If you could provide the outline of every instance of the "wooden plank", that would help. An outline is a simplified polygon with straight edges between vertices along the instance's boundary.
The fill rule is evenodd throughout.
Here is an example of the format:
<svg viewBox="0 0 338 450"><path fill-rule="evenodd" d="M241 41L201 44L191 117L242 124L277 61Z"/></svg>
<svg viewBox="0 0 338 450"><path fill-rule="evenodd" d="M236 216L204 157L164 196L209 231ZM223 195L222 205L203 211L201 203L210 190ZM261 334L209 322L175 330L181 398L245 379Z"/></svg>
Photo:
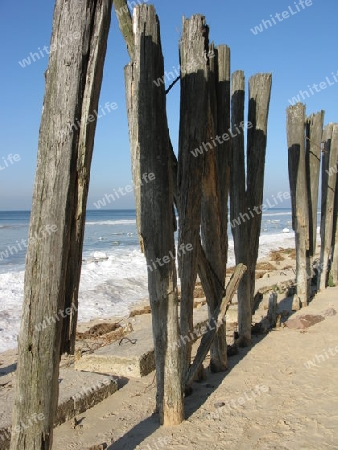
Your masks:
<svg viewBox="0 0 338 450"><path fill-rule="evenodd" d="M204 161L204 154L194 158L192 152L207 141L208 89L208 70L207 61L201 57L208 48L208 29L204 17L200 15L195 15L190 19L183 18L182 33L180 44L181 76L181 93L179 143L178 170L179 212L179 246L192 244L193 250L179 256L179 275L181 279L181 334L184 336L189 334L193 327L193 294L197 273L197 262L201 213L202 178ZM191 344L189 343L183 349L184 372L190 364Z"/></svg>
<svg viewBox="0 0 338 450"><path fill-rule="evenodd" d="M85 124L83 120L92 112L88 109L97 105L102 78L101 77L111 13L111 2L107 0L88 1L85 9L77 3L57 0L54 11L52 39L51 44L56 50L51 52L46 77L46 89L39 137L38 158L33 198L26 263L24 294L21 328L18 340L19 349L15 404L13 414L13 427L21 430L12 434L11 449L52 449L53 425L57 405L59 385L58 381L61 339L62 317L59 310L64 314L67 273L75 267L69 264L70 255L79 255L82 249L71 247L75 213L79 212L78 205L85 201L86 189L80 184L89 181L90 159L96 123ZM52 224L57 230L37 241L33 238ZM20 427L35 414L43 414L43 420L37 420L29 427ZM59 317L42 330L38 327L45 319ZM78 185L78 165L83 168ZM69 40L69 33L78 35L78 39ZM84 214L75 219L84 221ZM99 44L101 55L97 56Z"/></svg>
<svg viewBox="0 0 338 450"><path fill-rule="evenodd" d="M192 365L186 374L185 383L186 386L190 386L194 379L196 374L204 360L209 350L217 331L222 324L228 308L233 297L237 289L242 277L246 270L246 266L240 263L236 268L226 288L225 294L220 305L216 310L213 316L209 322L210 327L208 327L208 331L204 334Z"/></svg>
<svg viewBox="0 0 338 450"><path fill-rule="evenodd" d="M309 256L313 257L316 250L317 228L318 197L321 154L321 146L323 130L324 111L319 112L311 115L307 118L305 126L306 130L306 141L305 146L306 156L306 167L307 183L309 207Z"/></svg>
<svg viewBox="0 0 338 450"><path fill-rule="evenodd" d="M303 306L306 306L309 298L309 286L308 282L309 264L309 230L308 225L309 221L308 196L306 177L304 129L305 123L305 107L301 102L287 109L287 129L288 151L289 178L292 203L293 227L295 233L296 255L296 271L297 293Z"/></svg>
<svg viewBox="0 0 338 450"><path fill-rule="evenodd" d="M127 97L134 184L140 185L143 174L154 174L154 179L140 186L137 202L140 235L142 239L148 268L148 288L152 312L153 334L155 349L157 392L157 406L161 424L172 425L180 423L184 418L184 411L182 387L182 366L179 349L168 344L179 341L177 284L176 275L174 235L173 186L172 169L169 157L169 137L166 110L166 97L163 85L157 86L152 82L164 74L164 65L160 39L159 21L153 6L142 5L134 9L133 26L135 37L134 58L126 70Z"/></svg>
<svg viewBox="0 0 338 450"><path fill-rule="evenodd" d="M324 152L322 166L322 190L321 213L321 244L320 265L319 290L323 290L327 285L330 266L330 261L332 248L334 212L335 194L337 175L335 169L337 165L338 151L338 124L331 123L325 127L323 139L324 141Z"/></svg>

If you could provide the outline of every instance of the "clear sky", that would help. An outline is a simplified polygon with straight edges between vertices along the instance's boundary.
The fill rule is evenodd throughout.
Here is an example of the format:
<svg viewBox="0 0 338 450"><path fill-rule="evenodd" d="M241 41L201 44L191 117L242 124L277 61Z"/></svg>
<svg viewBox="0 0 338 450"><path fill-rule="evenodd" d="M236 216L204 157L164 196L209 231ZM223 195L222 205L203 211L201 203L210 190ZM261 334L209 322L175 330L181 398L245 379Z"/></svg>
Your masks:
<svg viewBox="0 0 338 450"><path fill-rule="evenodd" d="M268 140L265 179L265 199L289 190L287 162L286 126L286 109L291 99L303 91L308 115L321 109L325 110L325 123L338 121L338 29L337 25L338 9L338 0L280 0L276 3L269 0L212 0L208 2L200 0L153 0L161 23L162 44L167 72L178 65L178 45L183 15L189 17L196 12L205 15L210 28L210 39L217 44L228 44L231 49L231 71L244 70L246 79L258 72L269 72L273 74L272 92L268 128ZM38 137L44 91L44 75L49 59L43 48L50 45L54 0L36 0L32 2L0 2L0 39L2 43L0 82L1 119L0 126L0 210L30 209L36 162ZM117 103L118 108L98 120L92 167L88 209L95 209L94 203L116 189L130 184L131 170L123 69L129 58L113 12L100 103L103 107L107 101ZM167 95L169 124L173 143L177 147L179 123L179 84ZM134 207L133 193L130 193L109 205L110 209ZM40 49L44 56L23 67L23 60ZM19 155L15 158L8 159L8 154ZM290 207L286 201L279 207Z"/></svg>

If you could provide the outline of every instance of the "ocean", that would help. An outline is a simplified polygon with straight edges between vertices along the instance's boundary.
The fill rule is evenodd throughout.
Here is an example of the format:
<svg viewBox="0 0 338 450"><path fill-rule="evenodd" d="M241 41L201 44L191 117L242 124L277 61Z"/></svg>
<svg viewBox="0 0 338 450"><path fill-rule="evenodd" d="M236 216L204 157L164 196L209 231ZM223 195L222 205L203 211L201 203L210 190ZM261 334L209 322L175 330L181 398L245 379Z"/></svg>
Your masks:
<svg viewBox="0 0 338 450"><path fill-rule="evenodd" d="M144 255L140 252L136 228L136 219L135 210L88 210L87 214L83 254L83 261L79 294L79 321L83 322L95 318L102 318L115 315L121 317L127 315L133 305L148 296L147 285L147 270ZM0 212L0 352L16 346L20 323L20 318L23 295L25 256L25 241L28 235L30 213L26 211ZM272 208L263 212L259 257L267 256L271 250L281 247L294 247L294 236L291 223L291 209L282 209ZM231 228L229 223L229 247L228 266L234 265L234 249Z"/></svg>

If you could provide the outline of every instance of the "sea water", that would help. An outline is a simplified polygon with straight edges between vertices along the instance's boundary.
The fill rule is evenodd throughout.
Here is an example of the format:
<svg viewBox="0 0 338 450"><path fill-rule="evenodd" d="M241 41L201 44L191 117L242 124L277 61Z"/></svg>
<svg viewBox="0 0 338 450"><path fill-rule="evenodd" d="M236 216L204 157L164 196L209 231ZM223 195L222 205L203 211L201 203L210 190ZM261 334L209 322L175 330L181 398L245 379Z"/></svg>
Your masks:
<svg viewBox="0 0 338 450"><path fill-rule="evenodd" d="M83 253L83 259L79 295L79 321L83 322L95 318L127 315L133 304L148 296L147 285L147 270L145 258L140 250L136 227L136 219L135 210L97 210L87 212ZM30 212L14 211L12 212L0 212L0 352L16 346L20 322L21 308L23 299L24 271L26 247L23 242L27 242ZM267 256L272 249L294 247L294 235L291 224L291 210L274 208L264 212L262 218L262 228L260 240L259 257ZM235 265L233 240L229 223L229 247L228 266Z"/></svg>

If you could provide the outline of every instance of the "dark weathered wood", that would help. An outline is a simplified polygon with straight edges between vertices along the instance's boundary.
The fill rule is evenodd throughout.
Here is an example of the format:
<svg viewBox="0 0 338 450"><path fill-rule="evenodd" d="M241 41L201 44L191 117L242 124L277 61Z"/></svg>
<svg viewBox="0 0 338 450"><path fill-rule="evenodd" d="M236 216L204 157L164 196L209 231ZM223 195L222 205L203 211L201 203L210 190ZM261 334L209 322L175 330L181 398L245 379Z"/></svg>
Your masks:
<svg viewBox="0 0 338 450"><path fill-rule="evenodd" d="M336 180L335 199L334 203L333 222L333 227L332 246L331 269L332 278L332 282L336 285L338 284L338 176ZM336 168L338 172L338 165L337 163Z"/></svg>
<svg viewBox="0 0 338 450"><path fill-rule="evenodd" d="M67 284L68 271L75 270L74 277L78 277L80 263L68 264L72 254L76 259L81 253L81 235L75 245L71 245L71 239L83 230L84 215L80 205L85 205L95 127L95 122L86 123L86 118L93 112L91 108L97 108L102 76L102 71L111 13L111 2L107 0L88 1L85 9L77 3L57 0L54 12L51 44L56 50L51 52L46 78L46 89L40 130L37 168L34 189L26 264L23 311L18 344L19 351L15 400L13 415L13 429L20 428L19 432L12 434L11 449L52 449L53 425L58 399L58 379L60 355L62 317L65 312L65 297L72 289L75 300L77 296L77 286ZM37 242L32 239L48 226L54 225L57 229ZM21 422L25 422L35 414L43 414L43 420L32 420L32 427L20 427ZM47 318L59 318L39 330ZM76 33L79 39L68 40L68 36ZM80 222L74 231L76 219Z"/></svg>
<svg viewBox="0 0 338 450"><path fill-rule="evenodd" d="M107 45L107 38L110 24L111 8L102 11L97 8L95 18L95 26L91 38L91 47L87 70L88 75L83 96L83 104L81 114L81 126L78 139L77 178L75 211L72 217L70 243L70 249L66 282L65 304L64 309L71 308L71 313L64 318L61 339L61 354L66 352L74 355L76 334L78 297L82 260L82 253L85 227L86 209L90 177L90 170L93 152L96 121L94 122L90 116L95 116L94 112L98 110L98 105L103 75L103 71Z"/></svg>
<svg viewBox="0 0 338 450"><path fill-rule="evenodd" d="M230 124L230 98L231 94L230 83L230 48L225 45L219 45L215 51L215 58L217 58L216 71L217 76L216 81L217 113L217 134L222 142L218 143L217 152L217 158L220 199L221 221L221 237L222 255L224 275L225 276L228 253L228 201L230 185L230 169L231 147L231 140L222 137L225 133L229 134Z"/></svg>
<svg viewBox="0 0 338 450"><path fill-rule="evenodd" d="M307 183L309 207L309 255L310 257L314 256L316 249L317 227L318 194L319 186L320 163L321 157L321 146L323 129L324 111L309 116L306 121L306 141L305 145L306 157L306 167Z"/></svg>
<svg viewBox="0 0 338 450"><path fill-rule="evenodd" d="M296 256L296 271L297 293L303 306L307 305L309 294L308 274L309 270L309 230L308 225L309 221L308 196L306 176L305 153L305 137L304 133L305 119L305 107L301 102L287 109L287 129L289 178L292 206L292 216L293 228L295 232Z"/></svg>
<svg viewBox="0 0 338 450"><path fill-rule="evenodd" d="M331 123L325 127L323 136L324 144L324 152L322 160L322 189L321 212L321 243L320 266L319 289L322 290L326 288L330 267L330 260L332 247L334 212L335 194L337 175L335 169L337 165L338 151L338 124L333 124Z"/></svg>
<svg viewBox="0 0 338 450"><path fill-rule="evenodd" d="M250 330L251 328L251 317L254 300L255 286L255 273L258 254L262 215L261 213L257 213L257 209L262 205L263 201L264 174L267 137L267 128L272 80L272 75L267 73L260 73L253 76L249 79L249 97L248 120L247 145L247 208L251 217L247 227L248 239L249 244L248 249L249 258L247 275L249 279L250 305ZM249 311L247 311L244 316L247 318L246 327L249 327Z"/></svg>
<svg viewBox="0 0 338 450"><path fill-rule="evenodd" d="M217 285L224 290L225 277L228 252L228 203L230 180L230 168L231 144L230 139L224 141L223 136L230 128L230 48L224 45L215 48L215 66L216 100L217 104L215 107L217 114L215 133L218 138L218 145L216 151L218 179L218 192L220 212L220 246L222 270L217 276L221 281L221 286ZM227 367L226 321L224 320L217 332L210 349L210 366L213 371L217 371L222 370ZM222 296L219 296L218 304ZM211 58L213 54L211 51Z"/></svg>
<svg viewBox="0 0 338 450"><path fill-rule="evenodd" d="M249 261L248 256L248 231L247 233L248 222L251 217L247 212L247 203L245 166L244 145L244 135L243 131L238 133L235 127L244 122L245 86L244 71L235 71L232 76L231 118L232 126L231 153L230 199L230 215L231 227L234 240L234 247L236 264L242 263L247 265ZM237 294L238 300L238 328L242 345L249 345L251 338L251 323L250 294L249 275L245 273L239 285Z"/></svg>
<svg viewBox="0 0 338 450"><path fill-rule="evenodd" d="M127 0L113 0L114 8L115 8L116 16L118 20L120 30L126 42L128 52L131 59L133 59L134 47L134 39L133 34L132 21L130 11L128 5Z"/></svg>
<svg viewBox="0 0 338 450"><path fill-rule="evenodd" d="M182 34L180 44L181 78L181 95L179 141L178 172L179 212L179 246L189 244L193 245L193 250L182 255L179 259L179 273L181 280L181 332L183 336L188 335L193 328L193 294L197 273L197 261L201 215L202 175L203 175L204 155L194 157L192 152L207 140L208 96L208 69L207 62L203 57L204 51L208 49L208 29L203 16L195 15L190 19L183 19ZM183 348L183 357L184 371L189 367L191 354L191 344L187 343Z"/></svg>
<svg viewBox="0 0 338 450"><path fill-rule="evenodd" d="M204 169L202 181L203 188L202 195L201 222L201 233L203 246L206 257L215 275L219 281L218 285L219 287L218 298L211 297L207 297L209 309L209 317L212 317L221 300L225 276L223 266L222 250L223 246L222 239L222 232L219 176L217 155L218 153L216 137L217 133L217 104L216 89L218 73L216 58L210 58L209 65L209 100L207 142L212 147L205 153ZM227 366L227 348L225 326L223 326L221 332L214 340L210 350L210 369L215 372L226 370ZM209 47L209 54L214 54L215 50L213 44Z"/></svg>
<svg viewBox="0 0 338 450"><path fill-rule="evenodd" d="M153 333L155 348L157 391L157 406L160 416L160 422L167 425L179 424L184 418L184 411L182 387L182 366L179 348L168 345L179 340L177 283L176 276L174 236L173 185L172 170L169 149L170 145L166 112L166 99L164 85L157 86L152 82L164 74L164 65L160 39L159 22L153 6L142 5L134 9L134 27L135 41L134 60L126 67L127 102L134 183L140 185L144 173L155 175L155 179L141 185L137 203L139 222L139 231L142 238L148 269L148 286L152 313Z"/></svg>
<svg viewBox="0 0 338 450"><path fill-rule="evenodd" d="M204 360L209 350L217 331L222 324L228 308L233 297L237 289L242 277L246 270L246 266L240 263L236 268L226 288L225 294L221 303L215 311L214 315L209 321L208 331L203 336L194 361L186 375L185 381L185 385L188 386L193 382L196 374Z"/></svg>

